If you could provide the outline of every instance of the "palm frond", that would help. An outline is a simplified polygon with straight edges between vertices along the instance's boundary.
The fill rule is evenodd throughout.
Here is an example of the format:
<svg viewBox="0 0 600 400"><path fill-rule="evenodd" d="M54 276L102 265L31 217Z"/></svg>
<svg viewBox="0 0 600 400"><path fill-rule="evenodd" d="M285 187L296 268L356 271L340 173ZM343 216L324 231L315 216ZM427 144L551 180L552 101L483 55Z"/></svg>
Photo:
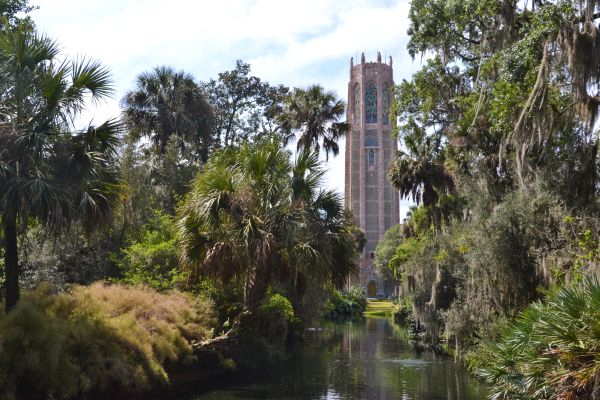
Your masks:
<svg viewBox="0 0 600 400"><path fill-rule="evenodd" d="M581 283L571 287L562 287L550 293L545 303L537 302L529 306L504 333L499 343L488 345L496 357L477 373L491 385L494 398L529 398L534 399L557 398L574 398L592 390L594 380L600 370L600 365L597 361L597 352L600 347L600 285L597 276L588 276Z"/></svg>

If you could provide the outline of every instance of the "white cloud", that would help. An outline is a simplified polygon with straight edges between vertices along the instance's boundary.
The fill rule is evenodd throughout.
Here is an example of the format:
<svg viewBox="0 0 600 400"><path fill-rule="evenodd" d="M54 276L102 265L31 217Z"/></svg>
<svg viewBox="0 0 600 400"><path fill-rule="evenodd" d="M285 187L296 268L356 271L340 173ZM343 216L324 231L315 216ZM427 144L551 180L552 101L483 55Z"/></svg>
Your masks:
<svg viewBox="0 0 600 400"><path fill-rule="evenodd" d="M374 60L377 50L394 57L395 81L407 78L417 67L406 51L409 0L314 0L292 1L270 0L223 0L219 1L161 0L33 0L40 7L32 15L39 29L59 41L65 52L73 56L84 55L101 60L113 73L116 91L115 98L95 109L95 122L119 115L118 99L133 85L136 75L155 66L164 64L193 73L200 80L206 80L234 67L236 59L241 59L252 64L254 74L271 83L282 83L292 87L318 83L346 99L349 59L365 51L368 60ZM331 187L343 191L343 146L340 156L329 162L328 182Z"/></svg>

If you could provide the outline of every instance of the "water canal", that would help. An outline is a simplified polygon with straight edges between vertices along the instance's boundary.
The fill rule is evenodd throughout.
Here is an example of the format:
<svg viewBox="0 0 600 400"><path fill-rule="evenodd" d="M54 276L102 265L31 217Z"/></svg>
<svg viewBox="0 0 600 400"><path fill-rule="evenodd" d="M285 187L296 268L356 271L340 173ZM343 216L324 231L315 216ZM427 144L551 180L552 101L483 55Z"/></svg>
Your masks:
<svg viewBox="0 0 600 400"><path fill-rule="evenodd" d="M403 329L388 319L376 318L367 318L355 322L330 324L310 331L308 341L292 350L290 357L279 367L265 373L262 382L231 387L194 396L187 400L239 400L243 399L330 400L342 399L347 400L370 399L377 400L459 400L477 400L486 398L486 389L463 368L448 358L440 357L428 352L418 352L414 347Z"/></svg>

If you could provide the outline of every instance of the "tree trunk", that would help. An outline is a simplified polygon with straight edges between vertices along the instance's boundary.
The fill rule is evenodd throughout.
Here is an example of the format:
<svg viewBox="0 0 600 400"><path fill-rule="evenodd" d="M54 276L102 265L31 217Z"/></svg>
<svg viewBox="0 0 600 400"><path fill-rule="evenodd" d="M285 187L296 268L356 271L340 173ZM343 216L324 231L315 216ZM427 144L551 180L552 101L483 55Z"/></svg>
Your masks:
<svg viewBox="0 0 600 400"><path fill-rule="evenodd" d="M233 121L235 117L235 115L237 111L237 104L239 100L239 99L236 98L233 102L233 108L229 117L228 123L225 134L225 139L224 137L225 146L223 147L228 147L229 145L229 140L232 132L231 132L233 125ZM233 138L231 138L232 140L233 142Z"/></svg>
<svg viewBox="0 0 600 400"><path fill-rule="evenodd" d="M19 300L19 274L18 257L17 236L16 217L8 217L4 219L4 246L5 290L5 309L8 314L16 305Z"/></svg>
<svg viewBox="0 0 600 400"><path fill-rule="evenodd" d="M256 312L261 302L265 297L266 293L271 281L267 268L258 266L248 273L245 291L245 302L246 310L253 314Z"/></svg>

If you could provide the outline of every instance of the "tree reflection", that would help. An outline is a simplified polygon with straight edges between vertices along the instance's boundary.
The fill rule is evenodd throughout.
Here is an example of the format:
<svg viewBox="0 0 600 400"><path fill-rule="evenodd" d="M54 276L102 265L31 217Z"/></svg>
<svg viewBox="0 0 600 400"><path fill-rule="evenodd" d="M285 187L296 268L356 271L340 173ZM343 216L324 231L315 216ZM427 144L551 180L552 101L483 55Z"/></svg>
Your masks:
<svg viewBox="0 0 600 400"><path fill-rule="evenodd" d="M411 343L405 330L386 319L367 318L359 321L344 323L329 323L316 330L308 332L308 341L294 349L287 360L270 371L264 383L241 387L233 391L219 391L195 399L308 399L381 400L394 399L431 400L484 399L486 392L484 387L476 381L462 368L448 359L416 351Z"/></svg>

